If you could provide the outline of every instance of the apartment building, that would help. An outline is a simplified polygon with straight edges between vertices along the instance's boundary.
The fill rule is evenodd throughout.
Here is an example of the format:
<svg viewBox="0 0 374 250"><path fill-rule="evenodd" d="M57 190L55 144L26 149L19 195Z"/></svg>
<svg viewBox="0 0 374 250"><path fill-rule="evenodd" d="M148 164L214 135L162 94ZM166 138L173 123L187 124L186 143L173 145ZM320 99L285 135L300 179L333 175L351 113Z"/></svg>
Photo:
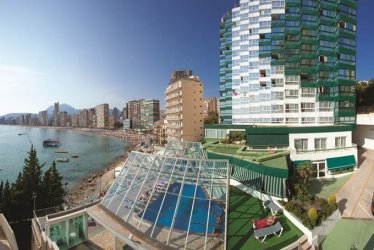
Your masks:
<svg viewBox="0 0 374 250"><path fill-rule="evenodd" d="M188 78L183 78L169 84L165 92L166 98L166 131L167 141L199 141L203 139L203 85L198 76L192 76Z"/></svg>
<svg viewBox="0 0 374 250"><path fill-rule="evenodd" d="M109 126L109 105L107 104L103 104L96 106L95 112L96 116L96 127L99 128L108 128Z"/></svg>

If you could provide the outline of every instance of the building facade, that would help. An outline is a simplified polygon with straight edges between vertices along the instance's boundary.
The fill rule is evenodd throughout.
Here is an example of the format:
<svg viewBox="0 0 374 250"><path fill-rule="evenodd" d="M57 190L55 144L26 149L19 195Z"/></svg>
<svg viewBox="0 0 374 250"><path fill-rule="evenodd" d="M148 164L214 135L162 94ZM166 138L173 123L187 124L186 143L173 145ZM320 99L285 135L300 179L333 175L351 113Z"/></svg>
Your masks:
<svg viewBox="0 0 374 250"><path fill-rule="evenodd" d="M131 122L131 128L134 129L141 129L141 104L143 100L144 99L139 99L141 100L133 100L128 102L127 107L127 115Z"/></svg>
<svg viewBox="0 0 374 250"><path fill-rule="evenodd" d="M220 70L220 99L221 119L222 123L237 124L282 124L299 125L303 124L314 125L325 124L355 123L355 76L356 10L357 0L337 1L324 0L318 1L251 1L241 0L240 6L236 7L222 18L221 27Z"/></svg>
<svg viewBox="0 0 374 250"><path fill-rule="evenodd" d="M204 110L204 118L206 118L211 112L218 113L218 101L216 97L205 97L204 100L203 104Z"/></svg>
<svg viewBox="0 0 374 250"><path fill-rule="evenodd" d="M59 126L64 127L68 126L68 116L67 112L63 111L65 112L59 112L58 118L59 116L58 123L59 121Z"/></svg>
<svg viewBox="0 0 374 250"><path fill-rule="evenodd" d="M79 125L80 127L84 127L85 128L89 126L89 113L87 109L82 109L81 111L80 109L79 116Z"/></svg>
<svg viewBox="0 0 374 250"><path fill-rule="evenodd" d="M159 100L154 99L150 99L148 100L143 100L141 103L140 108L141 128L144 129L152 129L155 122L161 119L160 118L160 105Z"/></svg>
<svg viewBox="0 0 374 250"><path fill-rule="evenodd" d="M95 108L92 108L88 109L88 118L89 116L88 120L89 124L88 122L88 127L92 128L96 128L96 112Z"/></svg>
<svg viewBox="0 0 374 250"><path fill-rule="evenodd" d="M327 163L332 159L340 157L354 157L357 163L357 147L352 142L352 130L356 122L355 99L356 44L357 0L321 0L317 1L303 0L269 0L257 1L241 0L239 4L221 18L220 31L220 121L224 124L246 125L244 129L247 133L247 145L251 148L289 148L293 162L312 161L313 166L323 175L331 170ZM204 131L207 137L230 131L226 128Z"/></svg>
<svg viewBox="0 0 374 250"><path fill-rule="evenodd" d="M59 102L55 102L57 103L54 103L54 109L53 113L54 121L54 126L59 126Z"/></svg>
<svg viewBox="0 0 374 250"><path fill-rule="evenodd" d="M39 124L43 126L48 126L48 115L47 110L43 111L40 111L39 114Z"/></svg>
<svg viewBox="0 0 374 250"><path fill-rule="evenodd" d="M80 121L80 115L78 114L74 114L73 116L72 114L71 121L71 126L74 127L80 127L79 123Z"/></svg>
<svg viewBox="0 0 374 250"><path fill-rule="evenodd" d="M193 77L177 80L168 86L165 93L166 97L166 119L167 123L166 128L167 141L199 141L203 139L203 85L198 76L191 76Z"/></svg>
<svg viewBox="0 0 374 250"><path fill-rule="evenodd" d="M96 127L99 128L108 128L109 126L109 105L107 104L103 104L96 106L95 112L96 116Z"/></svg>

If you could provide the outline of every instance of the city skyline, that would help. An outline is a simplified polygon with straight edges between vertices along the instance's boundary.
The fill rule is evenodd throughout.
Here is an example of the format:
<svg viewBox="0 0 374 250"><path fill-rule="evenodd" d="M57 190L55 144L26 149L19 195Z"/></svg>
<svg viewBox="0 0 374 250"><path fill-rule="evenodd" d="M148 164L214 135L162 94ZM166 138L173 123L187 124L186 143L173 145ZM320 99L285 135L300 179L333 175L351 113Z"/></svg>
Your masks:
<svg viewBox="0 0 374 250"><path fill-rule="evenodd" d="M56 100L70 105L76 108L93 107L100 103L108 103L112 107L123 107L127 101L134 99L160 99L162 109L165 103L163 96L172 71L180 69L190 69L200 76L204 86L204 96L218 96L219 88L219 20L227 10L232 8L235 1L202 1L194 0L186 4L181 1L170 2L166 1L149 2L145 1L129 2L95 3L84 1L78 3L71 1L57 2L39 1L35 3L27 3L1 2L0 28L3 32L3 38L0 42L0 108L0 115L16 112L38 113ZM370 59L374 53L370 48L370 43L374 35L369 30L374 17L370 15L370 11L374 6L373 2L366 1L358 4L358 11L357 42L357 80L367 80L374 76L370 71Z"/></svg>

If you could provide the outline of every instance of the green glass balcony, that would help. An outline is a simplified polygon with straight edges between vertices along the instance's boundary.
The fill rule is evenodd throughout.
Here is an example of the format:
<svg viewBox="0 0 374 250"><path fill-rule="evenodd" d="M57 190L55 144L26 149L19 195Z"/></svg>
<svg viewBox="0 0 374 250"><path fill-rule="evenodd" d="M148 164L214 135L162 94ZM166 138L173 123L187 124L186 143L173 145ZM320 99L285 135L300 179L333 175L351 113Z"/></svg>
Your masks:
<svg viewBox="0 0 374 250"><path fill-rule="evenodd" d="M301 11L301 14L310 15L318 15L318 11L314 9L304 9L304 7Z"/></svg>
<svg viewBox="0 0 374 250"><path fill-rule="evenodd" d="M296 35L300 34L300 30L298 29L294 29L290 30L286 30L285 33L287 35Z"/></svg>
<svg viewBox="0 0 374 250"><path fill-rule="evenodd" d="M286 1L286 7L297 7L301 6L301 1L297 2L294 2Z"/></svg>
<svg viewBox="0 0 374 250"><path fill-rule="evenodd" d="M349 95L336 95L338 96L334 96L334 101L338 102L339 101L348 101L355 102L356 99L355 96Z"/></svg>
<svg viewBox="0 0 374 250"><path fill-rule="evenodd" d="M284 65L285 64L285 60L283 59L279 59L277 60L273 60L271 61L271 65Z"/></svg>
<svg viewBox="0 0 374 250"><path fill-rule="evenodd" d="M303 66L300 68L301 72L302 73L315 74L317 71L318 70L314 67L307 67Z"/></svg>
<svg viewBox="0 0 374 250"><path fill-rule="evenodd" d="M301 82L300 85L301 88L313 88L317 86L316 82Z"/></svg>
<svg viewBox="0 0 374 250"><path fill-rule="evenodd" d="M337 4L336 3L328 2L320 2L320 8L322 8L328 10L335 11L337 7Z"/></svg>
<svg viewBox="0 0 374 250"><path fill-rule="evenodd" d="M316 97L316 100L319 101L333 101L333 97L328 94L326 94L318 93Z"/></svg>
<svg viewBox="0 0 374 250"><path fill-rule="evenodd" d="M299 49L301 45L300 46L300 42L296 42L290 43L291 42L286 42L285 45L284 45L286 49Z"/></svg>
<svg viewBox="0 0 374 250"><path fill-rule="evenodd" d="M342 4L344 4L355 9L357 9L357 3L355 1L351 0L340 0L339 2Z"/></svg>
<svg viewBox="0 0 374 250"><path fill-rule="evenodd" d="M286 62L300 62L300 56L299 55L297 56L286 57Z"/></svg>
<svg viewBox="0 0 374 250"><path fill-rule="evenodd" d="M339 29L339 32L338 30L337 34L339 37L343 37L351 39L356 39L356 35L355 32L343 29Z"/></svg>
<svg viewBox="0 0 374 250"><path fill-rule="evenodd" d="M318 64L317 68L318 68L319 71L327 71L332 72L330 71L335 71L335 66L326 64Z"/></svg>
<svg viewBox="0 0 374 250"><path fill-rule="evenodd" d="M335 81L322 80L318 80L317 84L318 86L322 86L327 87L325 86L329 87L336 86L337 84L337 82Z"/></svg>

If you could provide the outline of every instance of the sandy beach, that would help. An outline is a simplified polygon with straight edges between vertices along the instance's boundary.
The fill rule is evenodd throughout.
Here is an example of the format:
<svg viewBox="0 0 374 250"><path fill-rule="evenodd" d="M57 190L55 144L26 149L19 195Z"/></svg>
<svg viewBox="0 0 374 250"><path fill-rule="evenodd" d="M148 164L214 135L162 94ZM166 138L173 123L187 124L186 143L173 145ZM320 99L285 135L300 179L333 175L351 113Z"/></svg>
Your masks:
<svg viewBox="0 0 374 250"><path fill-rule="evenodd" d="M141 142L149 143L152 135L143 135L135 133L116 130L89 129L83 128L74 128L75 131L84 133L93 134L100 136L105 136L120 139L129 143L129 146L124 149L124 154L105 166L100 170L85 178L78 184L68 191L66 198L67 201L72 207L86 203L92 200L96 200L101 195L102 197L110 187L113 182L114 178L114 171L116 167L122 167L126 160L129 153L133 150L137 150Z"/></svg>

